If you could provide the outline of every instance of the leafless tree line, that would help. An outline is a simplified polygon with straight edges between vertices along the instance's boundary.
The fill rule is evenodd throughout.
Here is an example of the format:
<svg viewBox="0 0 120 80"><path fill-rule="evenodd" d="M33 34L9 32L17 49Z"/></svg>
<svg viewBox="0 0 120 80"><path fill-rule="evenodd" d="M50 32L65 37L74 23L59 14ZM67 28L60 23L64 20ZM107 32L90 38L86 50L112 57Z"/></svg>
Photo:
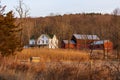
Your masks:
<svg viewBox="0 0 120 80"><path fill-rule="evenodd" d="M86 14L88 13L78 14L70 14L68 15L66 14L62 16L61 15L51 16L43 17L33 18L27 17L29 12L29 8L27 8L24 4L22 0L19 0L19 3L17 7L15 8L18 13L20 17L17 21L18 22L23 23L20 25L22 30L21 34L22 38L22 41L24 45L27 45L30 38L33 36L36 38L41 34L56 34L59 40L59 42L63 40L63 39L67 39L70 40L73 33L86 34L95 34L99 36L101 40L103 40L107 39L112 41L114 45L114 53L116 53L116 58L119 58L120 43L119 41L120 31L119 33L120 27L120 18L119 13L120 15L120 9L118 8L115 9L111 15L109 14L103 14L105 15L98 13L92 13ZM59 46L61 46L61 43L59 43ZM104 55L106 55L105 53Z"/></svg>

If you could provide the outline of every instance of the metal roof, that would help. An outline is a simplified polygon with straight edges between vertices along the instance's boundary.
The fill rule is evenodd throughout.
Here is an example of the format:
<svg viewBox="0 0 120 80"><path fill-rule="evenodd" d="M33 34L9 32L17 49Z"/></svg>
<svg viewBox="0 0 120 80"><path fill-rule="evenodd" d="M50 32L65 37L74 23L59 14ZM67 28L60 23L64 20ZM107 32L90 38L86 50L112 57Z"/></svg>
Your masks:
<svg viewBox="0 0 120 80"><path fill-rule="evenodd" d="M93 43L90 44L93 45L93 44L96 45L102 44L106 42L111 42L108 40L102 40L98 41L94 41Z"/></svg>
<svg viewBox="0 0 120 80"><path fill-rule="evenodd" d="M77 34L73 34L73 36L77 39L85 39L96 40L100 40L98 36L96 35L85 35Z"/></svg>
<svg viewBox="0 0 120 80"><path fill-rule="evenodd" d="M74 44L76 43L72 40L70 40L69 42L70 44ZM66 44L68 44L68 40L64 40L62 41Z"/></svg>

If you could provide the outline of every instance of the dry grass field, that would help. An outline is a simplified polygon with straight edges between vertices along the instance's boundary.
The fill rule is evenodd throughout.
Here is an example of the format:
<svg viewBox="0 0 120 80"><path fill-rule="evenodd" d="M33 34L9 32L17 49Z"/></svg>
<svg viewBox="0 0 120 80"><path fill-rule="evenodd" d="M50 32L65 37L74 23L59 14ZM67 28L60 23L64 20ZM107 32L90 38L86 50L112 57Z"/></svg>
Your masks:
<svg viewBox="0 0 120 80"><path fill-rule="evenodd" d="M57 49L53 50L49 49L36 48L33 48L29 49L24 49L22 52L18 53L14 56L12 56L4 58L0 57L0 80L120 80L120 62L118 61L114 61L96 60L92 60L92 62L89 58L89 53L84 51L71 50ZM38 62L30 63L29 60L30 57L40 57L40 62ZM22 63L19 61L27 61L29 62L22 62Z"/></svg>
<svg viewBox="0 0 120 80"><path fill-rule="evenodd" d="M19 53L16 55L17 59L21 59L19 60L24 59L25 59L25 60L30 58L31 57L40 57L40 61L49 62L54 62L58 61L56 62L61 61L78 61L76 62L81 61L85 61L89 60L89 54L87 52L83 51L72 50L58 49L51 49L37 48L32 48L28 49L24 49L21 53Z"/></svg>

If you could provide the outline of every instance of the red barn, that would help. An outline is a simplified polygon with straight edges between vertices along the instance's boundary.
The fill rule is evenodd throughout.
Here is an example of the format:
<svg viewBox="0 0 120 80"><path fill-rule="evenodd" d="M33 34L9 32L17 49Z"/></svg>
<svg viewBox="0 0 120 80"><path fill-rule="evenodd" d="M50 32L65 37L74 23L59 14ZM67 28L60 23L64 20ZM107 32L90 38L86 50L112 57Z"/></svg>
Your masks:
<svg viewBox="0 0 120 80"><path fill-rule="evenodd" d="M62 48L67 48L74 49L75 47L75 42L73 40L67 41L69 40L63 40L62 43Z"/></svg>
<svg viewBox="0 0 120 80"><path fill-rule="evenodd" d="M92 42L100 40L98 36L96 35L85 35L77 34L73 34L72 39L71 40L75 41L76 45L76 48L79 49L89 49L89 46Z"/></svg>

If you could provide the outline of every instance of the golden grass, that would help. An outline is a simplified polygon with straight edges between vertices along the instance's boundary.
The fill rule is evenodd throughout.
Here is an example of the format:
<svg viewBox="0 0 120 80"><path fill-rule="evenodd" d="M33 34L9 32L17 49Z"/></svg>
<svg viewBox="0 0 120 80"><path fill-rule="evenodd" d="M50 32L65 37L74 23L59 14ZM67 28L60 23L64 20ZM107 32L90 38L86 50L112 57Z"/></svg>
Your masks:
<svg viewBox="0 0 120 80"><path fill-rule="evenodd" d="M28 49L24 49L20 54L19 52L16 56L18 57L16 58L21 60L22 59L26 60L30 58L31 57L40 57L40 60L43 61L47 62L46 61L48 62L59 61L85 61L89 60L89 54L87 52L83 51L70 50L60 49L51 49L37 48L32 48Z"/></svg>
<svg viewBox="0 0 120 80"><path fill-rule="evenodd" d="M91 80L91 77L92 79L93 80L98 80L102 79L109 80L115 80L111 78L116 77L120 76L119 75L117 76L115 74L119 71L115 71L113 67L113 65L117 65L118 67L116 68L120 68L118 64L120 63L118 62L113 62L111 66L111 61L105 61L99 60L101 61L95 60L91 63L89 60L89 55L87 52L83 51L70 50L56 49L55 50L49 49L36 48L32 48L30 49L25 49L21 52L16 55L17 56L12 56L4 58L0 58L0 80ZM26 60L30 58L31 56L38 57L40 57L42 62L38 63L34 63L26 64L16 62L16 60L14 59L21 60ZM113 70L113 72L109 72L112 68ZM114 74L112 73L115 72L117 72ZM113 75L115 75L116 76L110 76ZM91 76L92 74L92 77Z"/></svg>
<svg viewBox="0 0 120 80"><path fill-rule="evenodd" d="M90 60L89 59L89 55L84 51L69 50L61 49L52 49L34 48L28 48L30 49L25 49L21 52L18 53L14 56L10 56L5 58L1 58L0 67L0 80L68 80L72 79L73 80L77 80L81 79L79 75L81 75L80 71L84 69L79 67L82 67L80 66L79 66L79 62L86 61ZM27 60L31 57L40 57L40 61L42 62L36 64L32 63L28 64L25 63L25 64L17 62L15 61L22 60ZM73 63L76 62L78 63ZM88 79L88 74L87 77ZM76 76L77 75L79 76Z"/></svg>

